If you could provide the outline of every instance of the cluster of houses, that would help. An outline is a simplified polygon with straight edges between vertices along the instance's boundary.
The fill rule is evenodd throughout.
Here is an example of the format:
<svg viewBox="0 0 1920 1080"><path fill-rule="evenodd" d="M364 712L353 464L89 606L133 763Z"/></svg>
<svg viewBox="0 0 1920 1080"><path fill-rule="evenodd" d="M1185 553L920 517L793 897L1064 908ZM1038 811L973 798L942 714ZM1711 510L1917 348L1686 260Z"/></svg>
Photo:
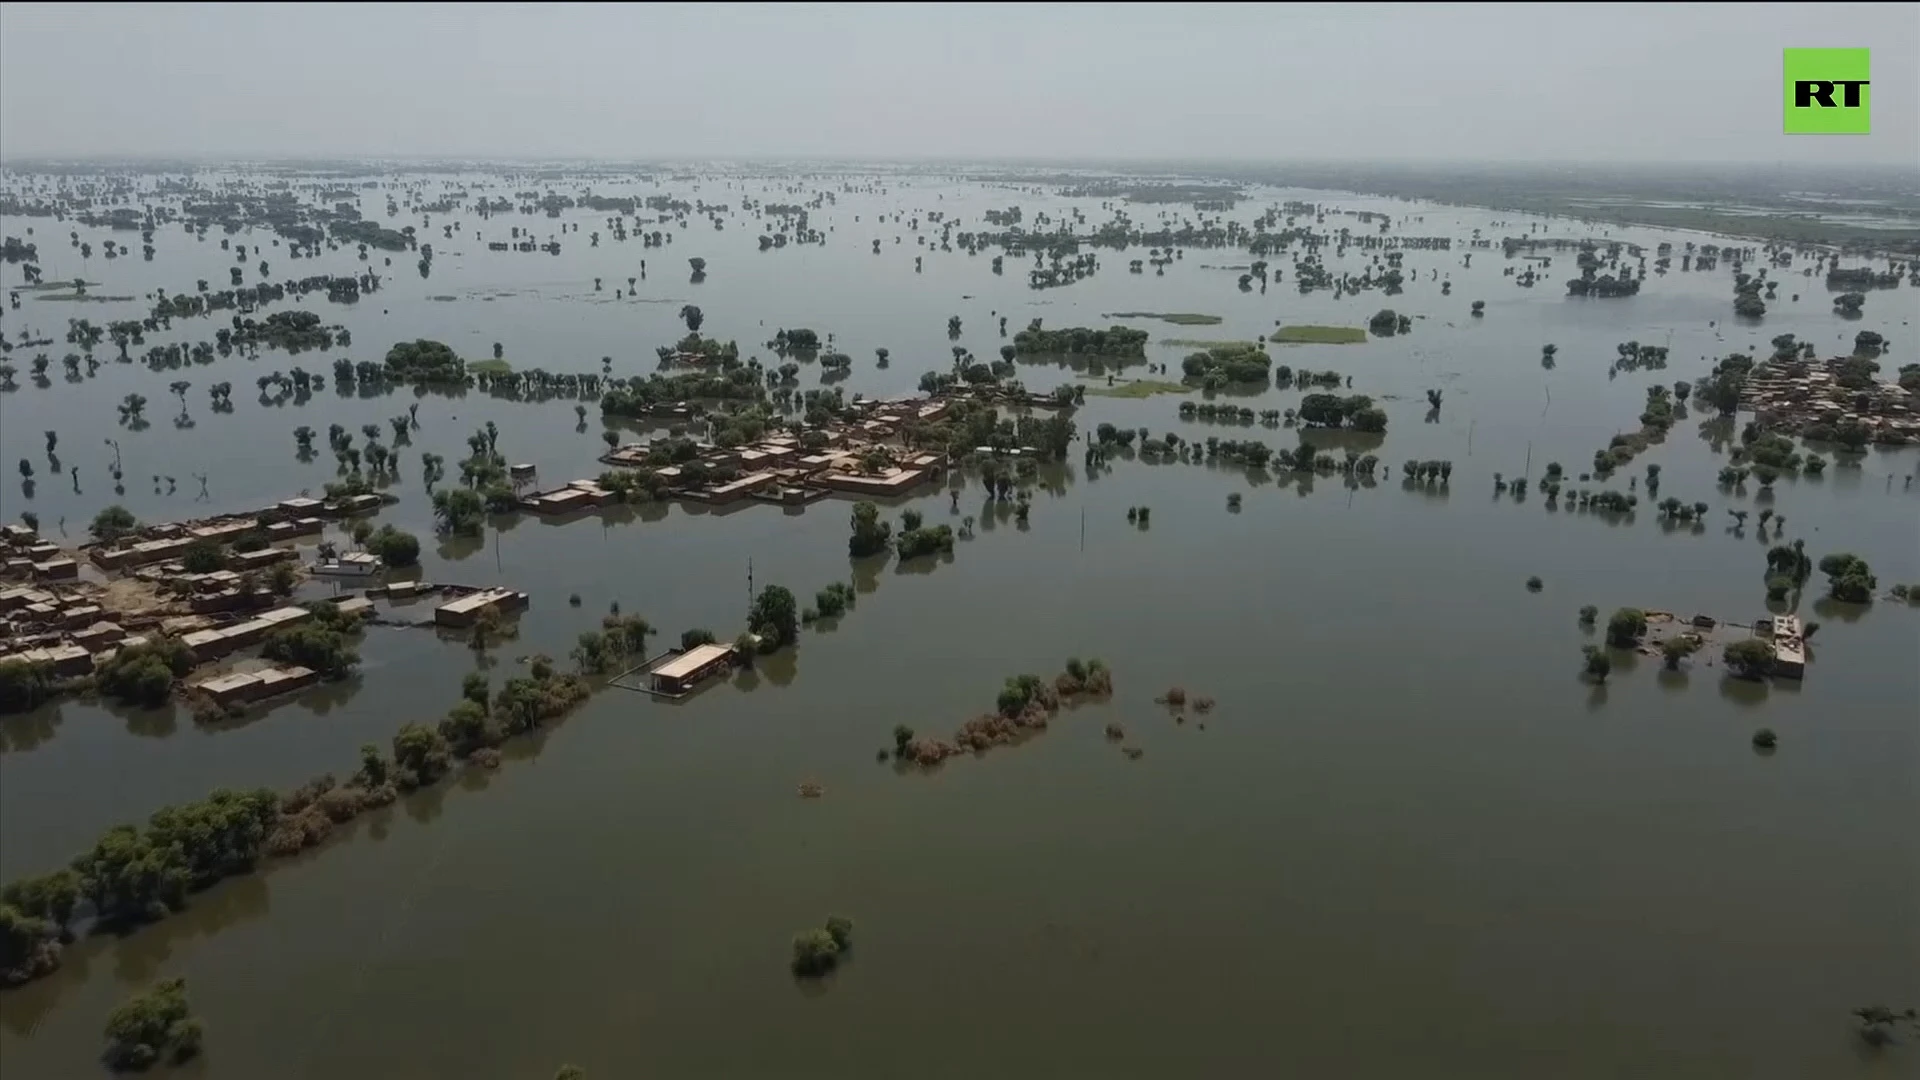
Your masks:
<svg viewBox="0 0 1920 1080"><path fill-rule="evenodd" d="M60 677L84 676L93 670L96 657L144 639L132 635L97 601L92 589L38 584L0 587L0 661L17 660L43 665Z"/></svg>
<svg viewBox="0 0 1920 1080"><path fill-rule="evenodd" d="M280 606L249 617L221 617L202 612L170 616L153 613L121 613L108 610L100 601L105 599L98 586L83 584L71 586L18 586L0 590L0 661L16 660L45 665L58 677L89 675L101 659L121 649L148 641L146 634L127 629L156 630L178 638L198 665L224 656L238 649L257 644L275 629L311 619L310 611L296 606Z"/></svg>
<svg viewBox="0 0 1920 1080"><path fill-rule="evenodd" d="M252 514L230 515L202 520L146 526L113 541L82 546L81 553L104 571L128 570L178 558L194 543L205 541L226 547L244 535L259 532L272 544L321 533L326 520L374 512L384 504L380 495L368 494L325 500L302 497L288 499ZM242 571L267 566L291 553L264 548L253 552L229 553L229 563Z"/></svg>
<svg viewBox="0 0 1920 1080"><path fill-rule="evenodd" d="M7 581L0 583L0 661L17 660L45 667L54 677L84 677L118 650L145 643L155 631L180 640L198 665L257 644L276 628L312 618L305 608L283 605L269 592L249 584L248 572L298 558L294 549L273 543L321 533L325 520L375 510L383 503L377 494L322 501L304 497L285 500L256 513L145 526L115 540L81 546L76 558L22 525L0 527L0 559ZM280 676L258 671L228 687L217 678L214 699L222 704L255 700L307 685L317 676L303 669L287 669ZM190 573L181 559L192 545L205 542L226 548L226 569ZM83 560L108 576L139 581L150 588L123 592L79 577ZM243 552L230 550L235 541L252 533L265 537L269 545Z"/></svg>
<svg viewBox="0 0 1920 1080"><path fill-rule="evenodd" d="M940 399L906 398L893 400L855 402L851 418L822 431L826 441L815 449L804 448L796 436L782 434L733 448L701 443L695 461L707 471L724 470L729 479L697 485L688 481L687 463L655 468L650 464L653 442L624 444L601 456L601 462L616 469L650 469L679 498L723 506L746 498L795 506L834 491L872 497L900 495L940 476L946 464L941 454L909 451L894 442L906 422L936 422L948 412L949 403ZM591 479L582 479L548 491L531 493L521 501L527 509L544 514L563 514L619 502L619 495ZM888 464L875 469L871 463L877 455Z"/></svg>
<svg viewBox="0 0 1920 1080"><path fill-rule="evenodd" d="M77 578L80 565L57 546L42 539L36 531L23 525L0 526L0 579L16 581L61 581Z"/></svg>
<svg viewBox="0 0 1920 1080"><path fill-rule="evenodd" d="M290 604L238 616L224 613L230 605L209 606L198 601L229 596L239 577L230 570L198 575L175 574L194 585L184 602L191 610L174 614L155 612L121 615L104 609L102 587L88 583L54 586L28 584L0 589L0 661L17 660L44 666L54 676L68 678L90 675L99 663L118 650L149 641L147 633L130 633L125 624L133 623L179 640L197 666L215 662L258 644L276 630L312 620L310 610ZM397 582L368 589L366 595L337 597L333 602L344 616L372 618L374 596L392 599L451 594L434 609L433 625L449 628L468 627L490 608L507 615L528 607L529 594L506 588L442 587L423 582ZM317 673L301 667L261 665L256 661L242 661L247 670L226 671L189 687L222 707L244 705L304 688L318 679ZM159 573L163 568L147 568L139 573Z"/></svg>
<svg viewBox="0 0 1920 1080"><path fill-rule="evenodd" d="M1916 413L1915 396L1897 384L1878 381L1861 390L1840 385L1834 361L1807 369L1804 374L1795 374L1788 367L1768 361L1753 369L1744 388L1742 405L1759 415L1767 425L1798 433L1811 425L1857 423L1871 431L1870 440L1877 443L1920 443L1920 413Z"/></svg>

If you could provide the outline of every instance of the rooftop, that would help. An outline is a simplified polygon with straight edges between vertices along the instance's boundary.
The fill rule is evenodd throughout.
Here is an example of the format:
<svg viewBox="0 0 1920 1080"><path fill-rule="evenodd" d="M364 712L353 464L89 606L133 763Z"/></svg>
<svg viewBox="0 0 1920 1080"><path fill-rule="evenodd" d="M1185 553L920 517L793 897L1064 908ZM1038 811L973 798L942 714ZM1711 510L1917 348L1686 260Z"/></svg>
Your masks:
<svg viewBox="0 0 1920 1080"><path fill-rule="evenodd" d="M656 668L651 673L654 677L677 680L687 678L707 666L732 654L731 645L705 644L696 647L670 660Z"/></svg>

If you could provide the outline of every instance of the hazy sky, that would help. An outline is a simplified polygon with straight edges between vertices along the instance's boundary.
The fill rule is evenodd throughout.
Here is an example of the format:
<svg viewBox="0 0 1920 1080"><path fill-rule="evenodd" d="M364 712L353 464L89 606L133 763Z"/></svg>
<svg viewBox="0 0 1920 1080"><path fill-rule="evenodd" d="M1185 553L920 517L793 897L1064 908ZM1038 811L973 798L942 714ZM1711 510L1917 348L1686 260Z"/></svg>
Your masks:
<svg viewBox="0 0 1920 1080"><path fill-rule="evenodd" d="M736 5L240 5L0 4L0 155L677 157L766 156L1331 159L1861 161L1920 165L1920 4L1799 4L1721 5L1070 5ZM1871 46L1873 135L1862 137L1782 135L1782 47Z"/></svg>

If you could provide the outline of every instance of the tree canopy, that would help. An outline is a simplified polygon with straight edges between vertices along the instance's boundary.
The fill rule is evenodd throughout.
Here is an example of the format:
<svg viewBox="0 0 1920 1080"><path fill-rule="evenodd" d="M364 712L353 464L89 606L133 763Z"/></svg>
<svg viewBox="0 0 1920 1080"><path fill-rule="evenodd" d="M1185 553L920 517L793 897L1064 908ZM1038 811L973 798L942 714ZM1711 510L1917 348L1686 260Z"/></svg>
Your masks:
<svg viewBox="0 0 1920 1080"><path fill-rule="evenodd" d="M89 527L89 531L94 538L104 543L113 541L138 530L140 526L138 519L126 508L117 504L106 507L97 514Z"/></svg>
<svg viewBox="0 0 1920 1080"><path fill-rule="evenodd" d="M161 982L117 1007L108 1017L104 1034L108 1044L104 1056L105 1063L115 1071L143 1070L164 1059L177 1063L187 1061L199 1052L202 1042L202 1028L189 1011L184 978L173 978Z"/></svg>
<svg viewBox="0 0 1920 1080"><path fill-rule="evenodd" d="M466 379L466 365L450 347L438 341L420 339L410 342L399 342L390 348L385 358L387 374L396 381L425 384L441 384L464 383Z"/></svg>
<svg viewBox="0 0 1920 1080"><path fill-rule="evenodd" d="M885 551L891 540L891 524L881 520L877 506L873 502L861 501L854 504L851 514L851 534L849 540L849 557L859 558L870 556Z"/></svg>
<svg viewBox="0 0 1920 1080"><path fill-rule="evenodd" d="M769 649L791 644L797 637L799 624L798 609L794 596L787 588L777 585L770 585L763 588L753 603L749 618L750 627Z"/></svg>

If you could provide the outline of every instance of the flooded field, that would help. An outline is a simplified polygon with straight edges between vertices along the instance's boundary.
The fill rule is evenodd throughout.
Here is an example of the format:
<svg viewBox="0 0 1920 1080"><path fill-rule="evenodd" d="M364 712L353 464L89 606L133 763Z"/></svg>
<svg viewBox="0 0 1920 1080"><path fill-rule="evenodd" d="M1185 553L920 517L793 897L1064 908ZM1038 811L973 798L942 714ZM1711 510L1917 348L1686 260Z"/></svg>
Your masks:
<svg viewBox="0 0 1920 1080"><path fill-rule="evenodd" d="M1822 359L1853 355L1863 331L1884 338L1879 380L1914 362L1917 307L1904 271L1846 316L1815 253L1782 251L1762 318L1735 316L1736 274L1770 266L1761 243L1322 191L1258 187L1161 201L1135 183L913 172L523 171L227 174L106 179L8 174L0 234L37 248L40 290L8 259L0 459L32 465L0 488L0 516L71 550L109 504L151 523L255 510L353 474L324 448L302 461L294 430L383 428L418 406L374 521L419 535L421 579L527 591L516 635L482 650L429 629L370 625L355 673L232 720L69 697L0 720L0 882L57 870L106 830L222 787L290 789L446 714L475 670L498 686L540 652L561 662L616 604L675 642L696 626L734 641L758 589L851 583L855 606L801 627L798 642L678 701L606 687L566 717L339 829L327 844L195 893L183 912L126 934L81 935L50 975L0 993L0 1072L17 1078L88 1075L108 1011L158 978L185 976L208 1048L180 1074L203 1077L547 1076L563 1060L601 1076L1336 1075L1890 1077L1909 1062L1860 1049L1849 1010L1918 1000L1920 614L1889 589L1920 580L1920 448L1792 442L1828 468L1722 485L1751 414L1679 401L1667 433L1604 478L1580 479L1616 436L1641 431L1651 388L1704 379L1731 353L1765 361L1788 333ZM877 502L897 534L908 511L961 534L951 556L849 558L850 495L793 506L658 501L560 517L490 514L478 536L439 534L421 455L461 462L477 429L546 488L603 473L609 445L669 435L669 421L604 415L598 392L526 396L340 383L335 360L382 362L394 344L423 338L510 369L644 378L688 331L692 305L699 332L777 370L776 333L810 327L849 368L804 359L789 388L888 398L920 394L924 377L993 363L1027 326L1145 331L1142 355L1116 360L1019 352L995 385L1080 386L1071 450L1018 479L1023 499L993 500L984 481L997 458L956 447L950 475ZM347 339L296 354L270 346L147 364L148 349L212 342L236 311L175 318L128 348L69 344L70 320L140 320L166 295L370 272L380 281L351 304L289 294L246 317L307 310ZM1619 647L1599 682L1581 664L1623 606L1748 623L1788 610L1818 624L1803 680L1735 678L1715 645L1675 665ZM23 212L90 182L91 212L274 194L415 233L400 250L329 241L296 260L274 228L161 221L152 233ZM1008 675L1058 673L1070 656L1105 660L1115 692L1063 710L1031 738L924 769L885 757L898 724L941 737L994 705ZM1798 540L1812 561L1845 551L1872 566L1872 603L1833 600L1822 572L1770 602L1769 549ZM785 964L792 936L833 913L855 919L859 943L826 979L796 981ZM1296 372L1334 372L1320 385L1190 378L1189 355L1235 341ZM1169 230L1181 242L1007 247L1010 220L1029 233ZM1609 277L1670 259L1627 296L1569 296L1583 241ZM1319 393L1368 396L1385 429L1306 425ZM1331 455L1328 469L1248 468L1229 439ZM1585 508L1574 489L1634 494L1632 513ZM1176 685L1216 703L1204 713L1155 703ZM325 384L296 394L271 377L300 366ZM1665 349L1659 365L1621 364L1625 343ZM1248 238L1293 228L1301 238L1255 252ZM1407 476L1401 463L1446 462L1444 479ZM308 580L299 601L357 587Z"/></svg>

